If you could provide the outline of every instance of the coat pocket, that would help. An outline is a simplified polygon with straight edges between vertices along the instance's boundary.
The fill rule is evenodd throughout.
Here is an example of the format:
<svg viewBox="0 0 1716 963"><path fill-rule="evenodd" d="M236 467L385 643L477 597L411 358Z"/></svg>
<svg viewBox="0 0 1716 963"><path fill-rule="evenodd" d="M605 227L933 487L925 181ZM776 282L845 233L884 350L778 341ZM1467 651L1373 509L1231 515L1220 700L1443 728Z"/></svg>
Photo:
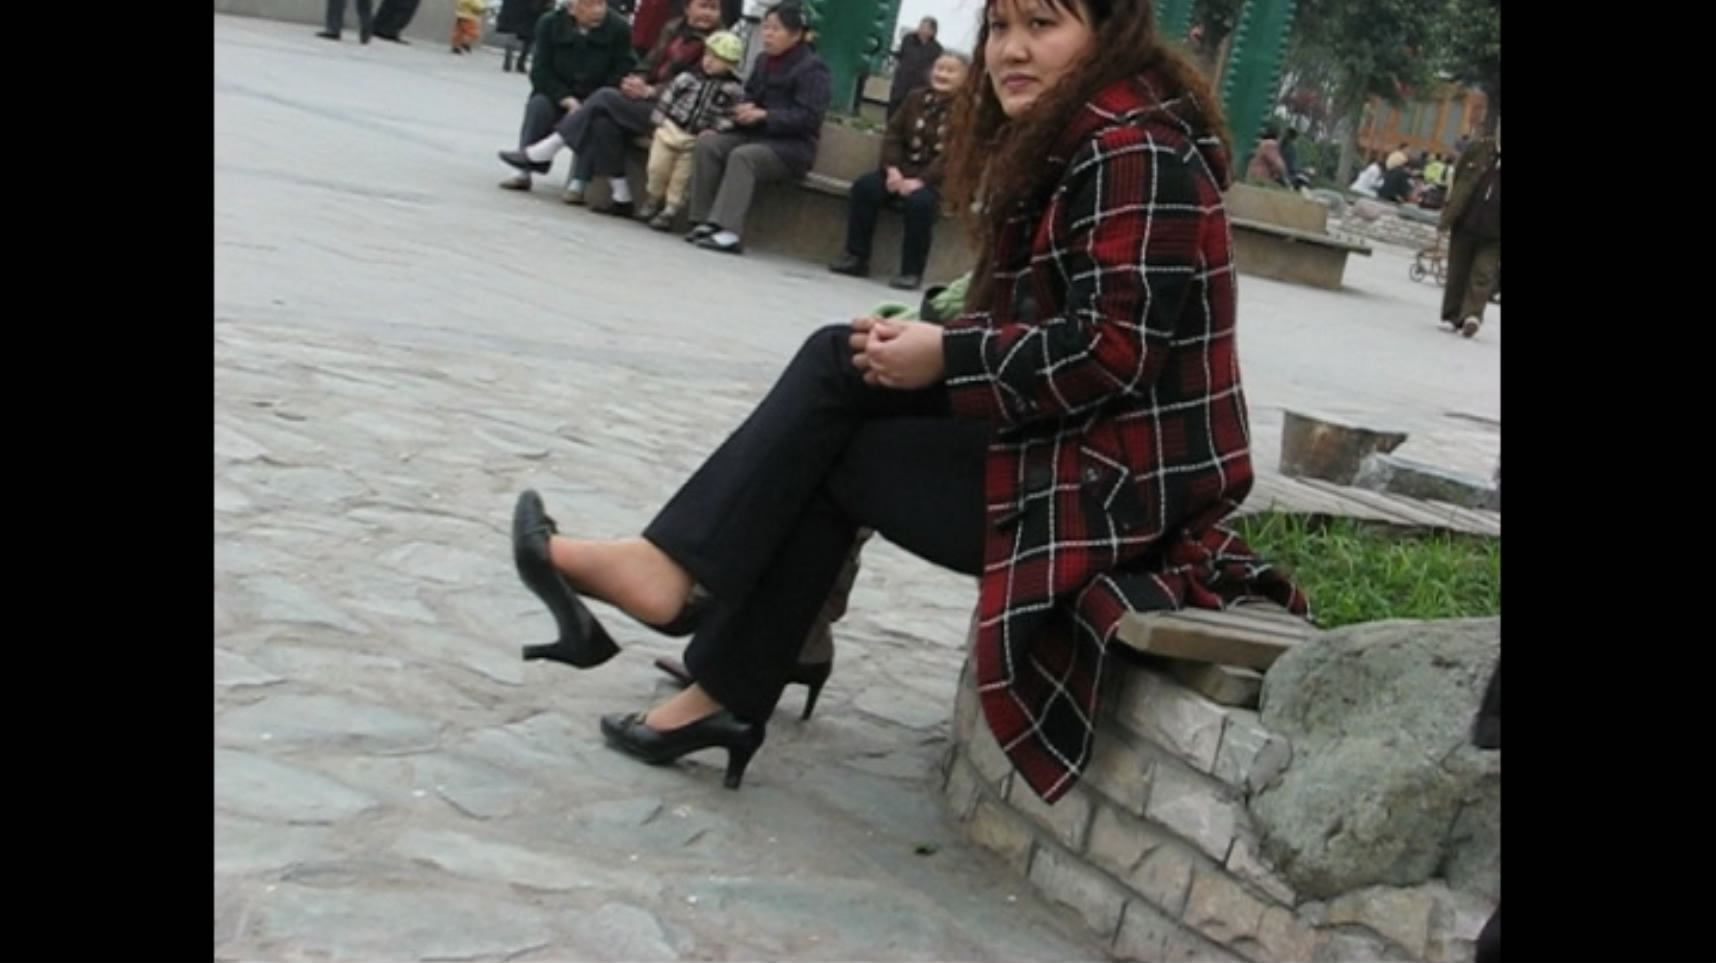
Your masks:
<svg viewBox="0 0 1716 963"><path fill-rule="evenodd" d="M1139 489L1138 478L1113 425L1098 425L1079 446L1079 491L1085 510L1091 517L1089 525L1093 535L1129 538L1150 530L1149 512ZM1102 531L1102 519L1107 521L1108 532Z"/></svg>

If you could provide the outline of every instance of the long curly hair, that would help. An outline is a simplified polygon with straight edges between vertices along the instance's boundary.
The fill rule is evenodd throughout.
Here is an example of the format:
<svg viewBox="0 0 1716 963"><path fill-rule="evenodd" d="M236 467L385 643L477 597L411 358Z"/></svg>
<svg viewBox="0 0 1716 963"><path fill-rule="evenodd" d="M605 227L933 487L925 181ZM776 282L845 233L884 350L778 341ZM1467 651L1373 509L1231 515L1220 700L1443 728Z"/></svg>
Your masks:
<svg viewBox="0 0 1716 963"><path fill-rule="evenodd" d="M990 301L990 262L997 237L1009 213L1045 188L1043 163L1064 131L1067 120L1104 87L1152 70L1168 89L1158 91L1164 99L1177 99L1174 114L1201 136L1218 136L1224 152L1231 155L1231 140L1218 99L1202 70L1184 53L1161 38L1157 31L1153 0L1038 0L1093 27L1092 55L1040 97L1023 117L1008 119L991 85L986 59L990 16L996 6L1016 0L986 0L971 68L954 104L943 194L965 220L979 259L965 305L968 310L986 310Z"/></svg>

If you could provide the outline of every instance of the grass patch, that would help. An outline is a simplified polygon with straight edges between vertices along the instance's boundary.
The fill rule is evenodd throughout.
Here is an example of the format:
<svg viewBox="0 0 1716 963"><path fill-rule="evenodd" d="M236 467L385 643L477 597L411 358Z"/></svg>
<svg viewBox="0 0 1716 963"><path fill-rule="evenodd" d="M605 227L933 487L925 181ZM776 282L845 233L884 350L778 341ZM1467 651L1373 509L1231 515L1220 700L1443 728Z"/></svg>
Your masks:
<svg viewBox="0 0 1716 963"><path fill-rule="evenodd" d="M1326 629L1384 619L1437 619L1496 616L1500 614L1500 539L1444 531L1416 532L1342 518L1329 519L1281 513L1262 513L1233 520L1233 527L1266 560L1291 576L1309 597L1316 625Z"/></svg>

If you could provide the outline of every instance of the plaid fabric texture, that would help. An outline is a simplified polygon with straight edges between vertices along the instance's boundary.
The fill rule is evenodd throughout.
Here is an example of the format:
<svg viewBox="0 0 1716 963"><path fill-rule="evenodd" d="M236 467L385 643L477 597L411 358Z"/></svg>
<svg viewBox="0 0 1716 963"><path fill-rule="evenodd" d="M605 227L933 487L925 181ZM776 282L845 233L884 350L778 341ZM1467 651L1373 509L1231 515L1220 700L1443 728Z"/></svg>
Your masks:
<svg viewBox="0 0 1716 963"><path fill-rule="evenodd" d="M1242 502L1253 484L1248 417L1235 344L1236 289L1230 230L1221 197L1230 173L1218 139L1200 136L1174 115L1158 78L1147 74L1105 89L1084 106L1046 162L1045 190L1010 218L994 252L995 306L949 322L944 335L948 386L956 415L992 423L997 431L986 466L987 531L975 646L975 669L985 720L1023 779L1050 804L1074 786L1089 759L1107 648L1127 612L1221 607L1246 599L1268 599L1308 616L1304 594L1218 523Z"/></svg>
<svg viewBox="0 0 1716 963"><path fill-rule="evenodd" d="M663 91L652 114L652 123L657 126L669 119L689 134L695 135L707 130L726 133L734 128L733 108L745 100L745 88L733 76L711 77L698 68L693 68L677 75Z"/></svg>

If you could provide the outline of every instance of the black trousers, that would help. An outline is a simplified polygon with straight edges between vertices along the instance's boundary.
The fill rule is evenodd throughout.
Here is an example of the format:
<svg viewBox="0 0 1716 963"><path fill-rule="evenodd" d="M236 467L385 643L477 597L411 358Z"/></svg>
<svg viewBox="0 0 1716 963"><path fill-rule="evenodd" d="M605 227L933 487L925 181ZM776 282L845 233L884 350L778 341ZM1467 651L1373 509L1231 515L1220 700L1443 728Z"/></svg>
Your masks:
<svg viewBox="0 0 1716 963"><path fill-rule="evenodd" d="M409 24L414 16L419 4L419 0L381 0L374 17L374 33L379 36L397 38Z"/></svg>
<svg viewBox="0 0 1716 963"><path fill-rule="evenodd" d="M810 631L837 581L859 528L869 528L921 558L965 574L981 574L985 513L983 489L984 462L990 435L987 426L951 418L943 385L907 392L866 385L852 362L849 325L832 325L811 334L758 407L683 485L643 533L714 596L713 606L684 653L687 670L712 697L741 718L761 720L771 715Z"/></svg>
<svg viewBox="0 0 1716 963"><path fill-rule="evenodd" d="M328 0L326 7L326 28L329 32L338 33L342 32L346 4L346 0ZM366 36L372 34L374 21L371 0L356 0L355 4L361 33Z"/></svg>
<svg viewBox="0 0 1716 963"><path fill-rule="evenodd" d="M934 188L925 187L900 200L904 218L904 237L902 246L900 274L922 276L927 263L934 225L940 209L940 196ZM879 171L871 171L857 178L852 184L849 197L847 252L868 263L878 213L890 197L886 190L884 175Z"/></svg>

